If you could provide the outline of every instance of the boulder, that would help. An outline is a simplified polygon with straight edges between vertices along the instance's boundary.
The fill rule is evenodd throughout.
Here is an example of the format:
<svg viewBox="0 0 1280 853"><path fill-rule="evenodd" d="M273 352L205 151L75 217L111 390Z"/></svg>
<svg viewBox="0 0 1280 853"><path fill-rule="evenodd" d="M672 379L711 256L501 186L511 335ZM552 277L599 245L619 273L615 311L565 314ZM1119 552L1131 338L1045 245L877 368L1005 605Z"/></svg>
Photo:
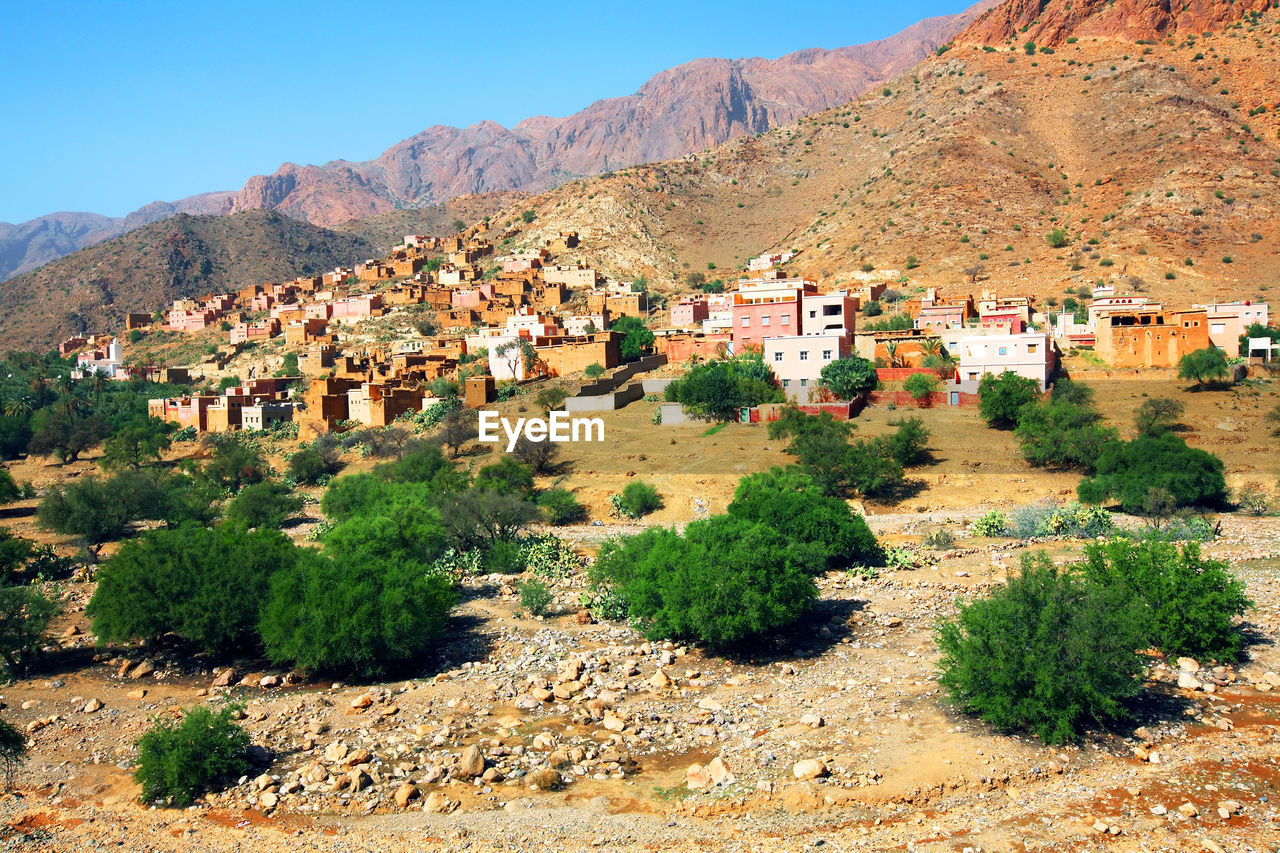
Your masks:
<svg viewBox="0 0 1280 853"><path fill-rule="evenodd" d="M485 768L485 759L483 753L477 745L471 745L463 752L453 774L457 778L467 780L483 775Z"/></svg>
<svg viewBox="0 0 1280 853"><path fill-rule="evenodd" d="M803 780L808 780L815 779L827 776L829 771L824 761L820 759L815 759L811 758L802 760L796 763L793 768L793 774L796 779Z"/></svg>
<svg viewBox="0 0 1280 853"><path fill-rule="evenodd" d="M418 796L418 790L415 785L406 782L400 785L396 790L394 794L394 800L397 806L402 809L406 808L410 802Z"/></svg>

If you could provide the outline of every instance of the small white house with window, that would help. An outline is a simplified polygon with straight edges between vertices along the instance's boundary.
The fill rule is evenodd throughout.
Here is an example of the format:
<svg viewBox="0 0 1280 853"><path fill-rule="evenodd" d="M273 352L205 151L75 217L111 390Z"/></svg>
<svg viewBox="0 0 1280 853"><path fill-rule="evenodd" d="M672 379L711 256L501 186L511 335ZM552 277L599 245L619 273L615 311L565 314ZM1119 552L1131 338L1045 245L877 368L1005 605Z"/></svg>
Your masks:
<svg viewBox="0 0 1280 853"><path fill-rule="evenodd" d="M956 379L960 391L976 394L983 375L1010 372L1036 380L1042 390L1046 389L1057 365L1056 353L1050 336L1042 332L1029 332L1020 334L976 335L962 337L951 352L958 360Z"/></svg>
<svg viewBox="0 0 1280 853"><path fill-rule="evenodd" d="M842 334L824 335L796 335L765 338L763 342L764 362L772 369L788 399L801 403L808 403L818 384L822 368L829 363L850 354L849 338Z"/></svg>

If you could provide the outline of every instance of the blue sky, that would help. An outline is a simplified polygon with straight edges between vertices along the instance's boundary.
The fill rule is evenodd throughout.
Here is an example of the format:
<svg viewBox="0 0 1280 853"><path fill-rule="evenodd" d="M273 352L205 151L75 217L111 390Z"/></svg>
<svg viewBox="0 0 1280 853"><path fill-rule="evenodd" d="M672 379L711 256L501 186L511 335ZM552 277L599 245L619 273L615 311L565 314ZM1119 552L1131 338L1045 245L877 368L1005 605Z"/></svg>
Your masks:
<svg viewBox="0 0 1280 853"><path fill-rule="evenodd" d="M119 216L154 200L172 200L204 191L238 189L250 175L274 171L282 162L319 163L334 159L365 160L432 124L468 125L487 118L509 126L530 115L568 115L601 98L630 94L655 72L698 57L778 56L806 47L837 47L882 38L924 17L961 11L965 0L907 0L894 4L816 0L793 6L771 2L528 3L260 2L49 2L0 4L0 29L6 36L0 64L0 221L17 222L59 210L83 210Z"/></svg>

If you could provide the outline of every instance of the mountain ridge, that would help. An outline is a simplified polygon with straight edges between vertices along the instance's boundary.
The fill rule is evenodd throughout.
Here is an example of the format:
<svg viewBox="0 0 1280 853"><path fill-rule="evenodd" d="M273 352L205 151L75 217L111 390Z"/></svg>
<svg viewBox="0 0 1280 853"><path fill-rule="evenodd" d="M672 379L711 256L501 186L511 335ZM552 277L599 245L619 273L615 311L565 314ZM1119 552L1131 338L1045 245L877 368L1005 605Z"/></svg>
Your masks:
<svg viewBox="0 0 1280 853"><path fill-rule="evenodd" d="M507 191L541 191L568 180L652 160L668 159L716 145L736 134L755 133L850 99L870 85L909 67L975 18L985 2L957 14L924 19L885 39L837 49L809 48L775 59L697 59L657 73L631 95L600 99L568 117L530 116L508 129L493 121L482 121L465 128L436 124L387 148L379 157L365 161L334 160L320 165L283 164L272 174L250 176L239 190L211 192L172 202L153 202L121 218L61 211L18 224L0 223L0 282L69 253L177 213L222 215L252 209L270 209L326 227L395 210L435 205L457 196Z"/></svg>

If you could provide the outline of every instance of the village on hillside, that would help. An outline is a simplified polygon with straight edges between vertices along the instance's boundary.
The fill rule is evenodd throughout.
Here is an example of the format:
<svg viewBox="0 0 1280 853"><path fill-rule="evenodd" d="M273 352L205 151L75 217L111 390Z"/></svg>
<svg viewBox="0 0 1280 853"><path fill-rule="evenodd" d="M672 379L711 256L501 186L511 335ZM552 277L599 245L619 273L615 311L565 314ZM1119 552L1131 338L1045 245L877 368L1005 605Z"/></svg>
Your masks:
<svg viewBox="0 0 1280 853"><path fill-rule="evenodd" d="M1268 364L1280 354L1265 302L1240 301L1166 305L1103 280L1051 307L984 281L978 294L959 282L950 294L900 281L868 283L849 289L786 274L793 252L766 252L748 262L738 278L658 305L641 280L617 282L577 263L557 263L557 257L579 246L580 234L568 231L536 250L498 255L485 222L450 238L408 234L386 257L283 283L254 284L235 293L213 294L126 316L125 329L65 339L59 354L76 357L78 373L207 387L207 391L151 401L151 416L203 433L257 430L292 421L304 437L327 433L347 423L380 428L444 402L436 390L455 382L464 404L473 409L494 401L499 385L578 375L598 380L624 363L620 319L635 317L652 335L627 361L650 355L615 383L592 384L567 405L570 412L615 408L630 399L611 392L636 371L684 365L753 352L760 354L788 399L803 406L838 402L821 382L823 367L852 354L875 362L881 384L873 400L975 406L982 376L1009 372L1035 380L1042 391L1051 387L1065 354L1079 356L1072 378L1154 378L1176 372L1183 355L1212 347L1239 364ZM169 366L140 363L128 350L154 330L218 342L200 362ZM273 375L250 366L245 377L233 373L262 344L273 344ZM913 398L900 387L914 373L937 380L928 392ZM666 424L682 417L678 405L663 410ZM205 381L230 377L216 390Z"/></svg>

